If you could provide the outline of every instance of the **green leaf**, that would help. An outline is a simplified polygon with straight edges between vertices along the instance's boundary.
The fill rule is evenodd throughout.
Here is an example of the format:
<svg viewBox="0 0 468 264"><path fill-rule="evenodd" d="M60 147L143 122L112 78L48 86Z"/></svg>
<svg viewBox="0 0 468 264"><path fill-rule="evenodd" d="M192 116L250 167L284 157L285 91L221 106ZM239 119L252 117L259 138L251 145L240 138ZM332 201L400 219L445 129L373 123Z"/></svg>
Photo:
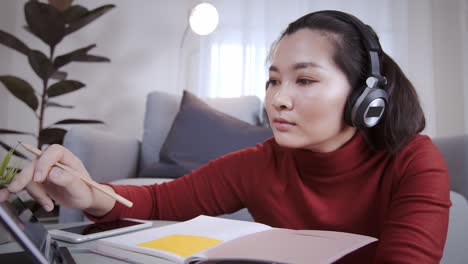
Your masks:
<svg viewBox="0 0 468 264"><path fill-rule="evenodd" d="M65 19L65 23L69 24L70 23L82 17L88 13L88 9L82 6L78 5L75 5L65 10L63 14Z"/></svg>
<svg viewBox="0 0 468 264"><path fill-rule="evenodd" d="M95 9L89 12L85 15L82 15L80 18L69 23L68 27L65 30L65 34L67 35L72 33L87 25L95 20L115 7L115 5L106 5Z"/></svg>
<svg viewBox="0 0 468 264"><path fill-rule="evenodd" d="M6 150L8 151L15 148L12 147L0 140L0 146ZM13 155L14 155L23 159L28 159L25 155L20 152L16 150L13 151Z"/></svg>
<svg viewBox="0 0 468 264"><path fill-rule="evenodd" d="M103 121L88 119L66 119L59 121L53 124L56 125L73 124L104 124L104 122Z"/></svg>
<svg viewBox="0 0 468 264"><path fill-rule="evenodd" d="M88 55L87 53L97 45L93 44L86 47L81 48L63 55L57 57L54 61L54 66L57 70L58 69L73 61L90 62L109 62L111 61L107 58L103 57L94 55Z"/></svg>
<svg viewBox="0 0 468 264"><path fill-rule="evenodd" d="M107 58L102 56L92 55L85 55L85 56L78 58L74 61L81 62L110 62L110 59Z"/></svg>
<svg viewBox="0 0 468 264"><path fill-rule="evenodd" d="M58 71L57 71L51 75L50 78L57 80L65 80L68 75L66 72Z"/></svg>
<svg viewBox="0 0 468 264"><path fill-rule="evenodd" d="M0 174L0 188L8 186L13 180L17 173L20 173L18 172L22 170L19 169L19 163L18 163L13 167L6 167L5 172L5 174Z"/></svg>
<svg viewBox="0 0 468 264"><path fill-rule="evenodd" d="M6 173L6 169L12 157L15 150L13 147L12 150L11 148L5 157L4 157L0 166L0 175L3 179L3 177Z"/></svg>
<svg viewBox="0 0 468 264"><path fill-rule="evenodd" d="M0 44L2 44L15 50L27 56L29 52L29 47L20 40L18 39L14 36L8 33L1 30L0 31Z"/></svg>
<svg viewBox="0 0 468 264"><path fill-rule="evenodd" d="M63 139L67 131L65 129L57 128L47 128L42 130L41 130L39 134L39 146L42 147L42 145L47 144L61 144L63 143Z"/></svg>
<svg viewBox="0 0 468 264"><path fill-rule="evenodd" d="M18 164L14 166L16 167L7 167L4 175L0 175L0 188L8 186L13 180L16 175L19 171L19 164Z"/></svg>
<svg viewBox="0 0 468 264"><path fill-rule="evenodd" d="M19 165L20 165L20 161L19 163L18 161L14 167L7 167L7 170L13 169L17 169L17 173L20 173L22 170Z"/></svg>
<svg viewBox="0 0 468 264"><path fill-rule="evenodd" d="M25 17L28 25L32 33L46 43L51 47L55 47L57 43L61 41L65 35L65 21L64 17L58 10L51 6L47 4L36 1L29 1L24 7Z"/></svg>
<svg viewBox="0 0 468 264"><path fill-rule="evenodd" d="M25 132L13 130L4 129L0 129L0 134L15 134L30 135L35 136L34 134L29 132Z"/></svg>
<svg viewBox="0 0 468 264"><path fill-rule="evenodd" d="M46 104L46 107L53 107L66 108L71 109L75 107L71 105L65 105L59 104L55 102L48 101Z"/></svg>
<svg viewBox="0 0 468 264"><path fill-rule="evenodd" d="M11 93L20 100L27 104L32 110L36 111L39 103L34 90L30 84L24 80L14 76L6 75L4 76L0 76L0 80Z"/></svg>
<svg viewBox="0 0 468 264"><path fill-rule="evenodd" d="M36 74L44 81L46 80L56 72L51 62L46 55L41 52L37 50L31 50L28 55L28 59L31 66Z"/></svg>
<svg viewBox="0 0 468 264"><path fill-rule="evenodd" d="M84 84L78 81L72 80L64 80L66 81L61 81L56 83L52 85L48 88L47 93L48 97L54 97L69 93L77 90L85 86Z"/></svg>
<svg viewBox="0 0 468 264"><path fill-rule="evenodd" d="M0 182L0 185L5 186L9 185L13 180L17 173L18 169L18 167L13 167L15 168L8 168L6 169L6 173L2 179L2 182Z"/></svg>
<svg viewBox="0 0 468 264"><path fill-rule="evenodd" d="M74 60L79 57L84 56L86 55L88 51L96 47L96 43L91 45L87 46L73 51L63 55L59 56L57 56L53 63L55 68L59 69L60 68Z"/></svg>

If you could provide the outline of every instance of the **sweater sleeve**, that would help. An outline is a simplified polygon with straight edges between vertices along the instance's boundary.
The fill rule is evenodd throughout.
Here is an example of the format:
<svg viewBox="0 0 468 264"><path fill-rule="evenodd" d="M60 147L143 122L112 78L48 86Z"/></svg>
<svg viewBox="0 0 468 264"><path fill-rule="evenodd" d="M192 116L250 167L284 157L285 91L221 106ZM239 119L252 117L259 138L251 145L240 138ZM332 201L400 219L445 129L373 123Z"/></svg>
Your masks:
<svg viewBox="0 0 468 264"><path fill-rule="evenodd" d="M392 188L389 212L384 223L376 256L376 263L439 263L442 256L448 228L449 207L451 206L449 180L447 169L443 157L428 137L421 137L414 141L401 152L397 159L398 172L400 176Z"/></svg>
<svg viewBox="0 0 468 264"><path fill-rule="evenodd" d="M248 148L228 154L220 158L216 159L184 176L166 183L144 186L132 186L110 185L118 194L128 199L134 203L133 208L128 208L117 202L110 212L100 218L85 214L91 221L99 222L112 220L125 217L145 219L175 220L180 221L187 220L202 214L215 216L234 212L242 208L246 207L246 203L249 198L250 188L258 163L266 158L263 152L263 144L259 144L255 147Z"/></svg>

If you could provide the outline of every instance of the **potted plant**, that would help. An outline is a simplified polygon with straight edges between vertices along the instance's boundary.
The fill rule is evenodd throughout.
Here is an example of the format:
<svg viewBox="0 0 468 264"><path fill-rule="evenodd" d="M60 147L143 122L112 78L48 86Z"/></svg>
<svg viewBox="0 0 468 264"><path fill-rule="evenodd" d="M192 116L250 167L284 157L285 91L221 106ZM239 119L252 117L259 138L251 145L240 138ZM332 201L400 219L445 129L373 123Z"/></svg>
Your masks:
<svg viewBox="0 0 468 264"><path fill-rule="evenodd" d="M58 44L66 37L84 27L112 9L115 5L105 5L91 10L79 5L71 5L72 0L51 0L47 3L43 3L36 0L30 0L24 4L24 12L27 24L24 29L38 38L48 45L49 50L45 53L29 46L11 34L0 30L0 44L15 50L26 56L31 67L41 80L41 84L33 85L19 77L10 75L0 75L0 82L8 91L32 110L37 118L37 132L19 131L14 129L0 128L0 134L29 135L35 137L39 149L45 144L62 144L66 130L60 126L71 124L102 124L102 121L91 119L79 119L71 118L60 120L48 125L44 124L44 119L47 109L53 108L70 109L74 106L61 104L57 101L57 97L79 90L85 86L83 82L71 79L67 79L68 73L64 71L63 67L72 62L109 62L109 58L88 54L97 44L88 45L67 53L56 56L55 51ZM0 140L0 146L7 150L12 149L8 144ZM12 154L23 158L27 158L21 153L13 149Z"/></svg>
<svg viewBox="0 0 468 264"><path fill-rule="evenodd" d="M15 150L16 149L11 149L3 159L0 163L0 189L8 186L12 181L16 175L19 169L19 164L13 167L8 166Z"/></svg>
<svg viewBox="0 0 468 264"><path fill-rule="evenodd" d="M0 189L5 187L9 185L14 178L19 169L19 166L9 167L8 166L15 150L16 149L11 149L3 159L0 163ZM6 243L10 241L11 240L11 236L8 231L4 228L2 224L0 224L0 244Z"/></svg>

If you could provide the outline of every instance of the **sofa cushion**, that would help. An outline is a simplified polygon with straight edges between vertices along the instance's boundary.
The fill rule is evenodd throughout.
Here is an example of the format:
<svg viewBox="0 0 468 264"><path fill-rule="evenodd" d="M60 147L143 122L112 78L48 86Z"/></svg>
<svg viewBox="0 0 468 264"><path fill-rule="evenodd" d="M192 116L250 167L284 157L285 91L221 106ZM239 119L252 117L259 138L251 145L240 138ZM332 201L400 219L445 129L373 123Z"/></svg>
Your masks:
<svg viewBox="0 0 468 264"><path fill-rule="evenodd" d="M147 97L143 136L142 141L139 168L146 168L151 164L160 160L159 154L162 146L170 130L172 124L179 110L181 101L183 94L172 94L160 91L153 91ZM249 95L251 96L242 96L226 98L214 97L216 98L202 98L206 103L215 109L251 124L254 125L259 125L259 113L261 109L261 99L257 96Z"/></svg>
<svg viewBox="0 0 468 264"><path fill-rule="evenodd" d="M261 142L272 136L271 129L253 125L216 110L199 98L189 92L184 91L179 111L176 116L168 135L160 151L160 162L148 166L141 171L140 177L177 177L189 172L205 164L210 160L223 155ZM166 170L172 166L173 171L170 173Z"/></svg>
<svg viewBox="0 0 468 264"><path fill-rule="evenodd" d="M176 178L187 173L189 171L185 168L177 164L165 162L163 161L159 161L153 163L146 167L142 169L138 175L138 177L143 178L160 178L171 179Z"/></svg>

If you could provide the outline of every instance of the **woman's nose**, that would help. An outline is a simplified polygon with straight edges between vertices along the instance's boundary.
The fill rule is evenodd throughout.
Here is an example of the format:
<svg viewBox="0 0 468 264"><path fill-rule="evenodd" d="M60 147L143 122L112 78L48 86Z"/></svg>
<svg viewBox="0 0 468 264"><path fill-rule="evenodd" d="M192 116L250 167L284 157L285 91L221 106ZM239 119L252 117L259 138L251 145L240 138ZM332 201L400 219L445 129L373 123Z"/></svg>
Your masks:
<svg viewBox="0 0 468 264"><path fill-rule="evenodd" d="M277 89L274 94L273 97L272 103L274 107L278 110L284 110L291 109L293 105L292 102L292 98L288 90L287 85L281 85L281 87L277 87Z"/></svg>

